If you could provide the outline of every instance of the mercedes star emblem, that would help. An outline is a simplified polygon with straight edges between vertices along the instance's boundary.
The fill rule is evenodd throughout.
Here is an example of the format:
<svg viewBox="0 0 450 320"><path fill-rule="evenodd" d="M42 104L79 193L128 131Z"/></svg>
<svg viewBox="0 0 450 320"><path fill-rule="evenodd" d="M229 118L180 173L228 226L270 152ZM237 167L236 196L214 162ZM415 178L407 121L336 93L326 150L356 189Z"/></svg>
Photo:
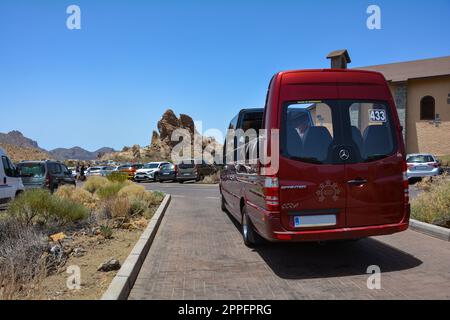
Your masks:
<svg viewBox="0 0 450 320"><path fill-rule="evenodd" d="M344 161L348 160L350 156L349 151L345 149L341 149L339 153L339 155L340 159Z"/></svg>

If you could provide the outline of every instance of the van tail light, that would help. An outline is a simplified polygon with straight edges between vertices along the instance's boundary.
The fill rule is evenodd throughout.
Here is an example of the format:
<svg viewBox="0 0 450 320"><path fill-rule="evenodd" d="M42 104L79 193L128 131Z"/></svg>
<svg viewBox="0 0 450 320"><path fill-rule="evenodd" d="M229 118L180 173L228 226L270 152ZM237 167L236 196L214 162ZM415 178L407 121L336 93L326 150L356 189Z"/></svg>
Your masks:
<svg viewBox="0 0 450 320"><path fill-rule="evenodd" d="M279 182L277 177L267 177L265 178L264 187L264 196L265 200L266 208L269 211L279 211L280 206L279 191Z"/></svg>
<svg viewBox="0 0 450 320"><path fill-rule="evenodd" d="M440 164L436 162L437 163L433 163L432 166L435 168L439 168L440 166Z"/></svg>
<svg viewBox="0 0 450 320"><path fill-rule="evenodd" d="M178 171L178 166L176 165L174 165L174 172L177 173Z"/></svg>
<svg viewBox="0 0 450 320"><path fill-rule="evenodd" d="M406 161L404 161L402 165L403 176L403 180L404 198L404 203L407 204L409 203L409 183L407 175L407 169L408 167Z"/></svg>
<svg viewBox="0 0 450 320"><path fill-rule="evenodd" d="M51 181L51 179L50 174L47 174L45 180L45 185L46 187L50 187Z"/></svg>

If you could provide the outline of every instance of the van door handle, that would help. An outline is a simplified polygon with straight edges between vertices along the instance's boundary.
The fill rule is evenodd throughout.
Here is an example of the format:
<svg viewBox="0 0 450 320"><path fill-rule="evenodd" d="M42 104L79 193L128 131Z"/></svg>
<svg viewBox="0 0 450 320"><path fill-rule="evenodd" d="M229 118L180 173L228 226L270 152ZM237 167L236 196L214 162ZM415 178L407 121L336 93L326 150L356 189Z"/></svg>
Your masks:
<svg viewBox="0 0 450 320"><path fill-rule="evenodd" d="M368 181L365 179L356 179L354 180L349 180L347 183L351 185L361 186L362 185L367 184Z"/></svg>
<svg viewBox="0 0 450 320"><path fill-rule="evenodd" d="M7 178L5 176L3 179L3 182L6 186L7 182Z"/></svg>

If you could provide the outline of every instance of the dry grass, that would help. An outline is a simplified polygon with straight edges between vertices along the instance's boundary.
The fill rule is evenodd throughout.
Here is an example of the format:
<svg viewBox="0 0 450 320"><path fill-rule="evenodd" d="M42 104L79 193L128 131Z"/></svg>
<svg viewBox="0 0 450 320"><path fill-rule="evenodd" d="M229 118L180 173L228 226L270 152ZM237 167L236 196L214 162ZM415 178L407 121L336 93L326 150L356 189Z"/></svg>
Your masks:
<svg viewBox="0 0 450 320"><path fill-rule="evenodd" d="M109 208L111 213L111 217L114 219L121 218L128 219L131 211L131 206L130 201L128 198L124 197L117 197L109 202Z"/></svg>
<svg viewBox="0 0 450 320"><path fill-rule="evenodd" d="M106 186L110 183L107 178L96 176L92 176L87 179L83 186L84 189L93 194L98 190Z"/></svg>
<svg viewBox="0 0 450 320"><path fill-rule="evenodd" d="M12 219L2 219L0 222L0 300L23 299L34 299L39 298L41 282L46 275L45 258L46 243L45 237L34 228L30 226L24 227Z"/></svg>
<svg viewBox="0 0 450 320"><path fill-rule="evenodd" d="M412 218L428 223L450 228L450 182L446 176L442 177L436 178L435 177L431 183L429 179L425 179L417 186L425 191L412 201L411 214Z"/></svg>

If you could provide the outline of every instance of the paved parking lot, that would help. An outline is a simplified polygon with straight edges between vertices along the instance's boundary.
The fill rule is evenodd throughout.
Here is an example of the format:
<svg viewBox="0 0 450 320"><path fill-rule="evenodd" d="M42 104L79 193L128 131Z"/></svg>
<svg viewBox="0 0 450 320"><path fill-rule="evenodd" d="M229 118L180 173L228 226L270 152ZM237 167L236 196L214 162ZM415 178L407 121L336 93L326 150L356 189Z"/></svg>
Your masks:
<svg viewBox="0 0 450 320"><path fill-rule="evenodd" d="M157 189L171 193L173 197L157 235L130 295L129 299L450 299L450 243L408 230L399 234L361 240L357 242L321 245L317 244L292 244L286 245L272 244L253 250L243 245L239 230L233 219L220 210L218 186L165 184L152 183L145 186L150 189ZM369 290L366 284L368 275L366 271L369 265L378 265L382 272L380 290Z"/></svg>

